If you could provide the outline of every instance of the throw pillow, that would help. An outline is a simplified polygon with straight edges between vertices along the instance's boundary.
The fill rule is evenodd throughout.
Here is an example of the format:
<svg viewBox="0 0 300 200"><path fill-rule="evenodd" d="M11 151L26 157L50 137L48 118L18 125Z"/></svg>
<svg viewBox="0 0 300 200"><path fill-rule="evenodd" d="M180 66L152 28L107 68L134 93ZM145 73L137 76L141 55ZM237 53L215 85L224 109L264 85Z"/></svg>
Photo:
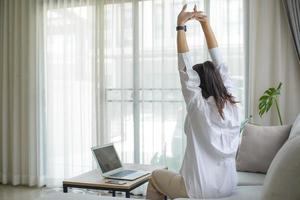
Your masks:
<svg viewBox="0 0 300 200"><path fill-rule="evenodd" d="M272 161L276 154L285 142L289 136L291 125L281 126L259 126L251 124L247 124L242 134L241 142L238 150L236 164L237 170L240 171L255 172L266 173Z"/></svg>

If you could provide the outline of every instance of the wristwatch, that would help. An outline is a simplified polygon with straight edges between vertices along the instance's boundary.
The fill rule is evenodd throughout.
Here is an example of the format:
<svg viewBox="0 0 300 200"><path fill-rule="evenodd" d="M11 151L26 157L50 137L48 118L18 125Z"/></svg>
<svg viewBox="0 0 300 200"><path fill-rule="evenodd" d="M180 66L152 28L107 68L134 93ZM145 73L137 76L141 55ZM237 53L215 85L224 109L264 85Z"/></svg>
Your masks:
<svg viewBox="0 0 300 200"><path fill-rule="evenodd" d="M176 31L183 30L186 32L187 28L186 30L186 25L182 26L180 25L176 27Z"/></svg>

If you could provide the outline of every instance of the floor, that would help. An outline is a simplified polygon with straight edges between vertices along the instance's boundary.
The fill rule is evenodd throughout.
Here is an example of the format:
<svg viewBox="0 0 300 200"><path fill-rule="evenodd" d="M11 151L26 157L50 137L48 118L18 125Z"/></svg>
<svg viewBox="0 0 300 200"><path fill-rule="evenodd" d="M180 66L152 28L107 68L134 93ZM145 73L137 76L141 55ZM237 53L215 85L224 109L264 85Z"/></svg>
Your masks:
<svg viewBox="0 0 300 200"><path fill-rule="evenodd" d="M48 187L40 188L34 188L22 186L16 186L18 187L3 185L0 184L0 200L34 200L38 198L39 197L44 196L51 193L60 193L62 192L62 188L46 188ZM101 192L93 190L77 189L69 189L69 192L76 193L81 193L94 195L103 196L110 196L111 194L103 191ZM142 196L136 195L138 196L131 196L131 198L140 199L144 199L144 197ZM116 195L121 197L125 195L122 193L119 193Z"/></svg>

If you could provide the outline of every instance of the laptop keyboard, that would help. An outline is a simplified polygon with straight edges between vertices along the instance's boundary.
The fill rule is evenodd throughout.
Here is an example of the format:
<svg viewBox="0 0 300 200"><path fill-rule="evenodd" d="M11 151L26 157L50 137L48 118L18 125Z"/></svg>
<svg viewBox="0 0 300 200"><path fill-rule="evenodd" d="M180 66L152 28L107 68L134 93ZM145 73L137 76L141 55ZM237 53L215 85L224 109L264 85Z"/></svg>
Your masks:
<svg viewBox="0 0 300 200"><path fill-rule="evenodd" d="M120 178L128 175L137 172L133 170L123 170L123 171L113 174L110 176L116 177L120 177Z"/></svg>

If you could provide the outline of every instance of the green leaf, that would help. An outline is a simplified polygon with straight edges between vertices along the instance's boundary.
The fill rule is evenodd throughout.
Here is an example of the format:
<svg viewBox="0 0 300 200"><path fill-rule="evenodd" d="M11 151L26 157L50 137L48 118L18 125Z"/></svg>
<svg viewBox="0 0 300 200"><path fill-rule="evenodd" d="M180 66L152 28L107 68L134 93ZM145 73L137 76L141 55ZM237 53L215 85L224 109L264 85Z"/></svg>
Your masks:
<svg viewBox="0 0 300 200"><path fill-rule="evenodd" d="M264 103L259 103L259 110L263 108L265 105Z"/></svg>
<svg viewBox="0 0 300 200"><path fill-rule="evenodd" d="M261 96L259 100L264 100L268 98L268 96L266 95L262 95L264 96Z"/></svg>
<svg viewBox="0 0 300 200"><path fill-rule="evenodd" d="M274 94L275 89L273 88L269 88L271 89L268 89L265 93L270 96L272 96L273 92Z"/></svg>
<svg viewBox="0 0 300 200"><path fill-rule="evenodd" d="M267 113L270 109L273 103L273 99L271 98L266 105L266 111Z"/></svg>
<svg viewBox="0 0 300 200"><path fill-rule="evenodd" d="M273 103L277 98L280 94L280 90L282 85L282 83L279 83L278 87L277 85L277 88L272 87L267 89L259 99L259 103L258 107L259 109L259 113L260 117L261 117L270 110L273 104Z"/></svg>

